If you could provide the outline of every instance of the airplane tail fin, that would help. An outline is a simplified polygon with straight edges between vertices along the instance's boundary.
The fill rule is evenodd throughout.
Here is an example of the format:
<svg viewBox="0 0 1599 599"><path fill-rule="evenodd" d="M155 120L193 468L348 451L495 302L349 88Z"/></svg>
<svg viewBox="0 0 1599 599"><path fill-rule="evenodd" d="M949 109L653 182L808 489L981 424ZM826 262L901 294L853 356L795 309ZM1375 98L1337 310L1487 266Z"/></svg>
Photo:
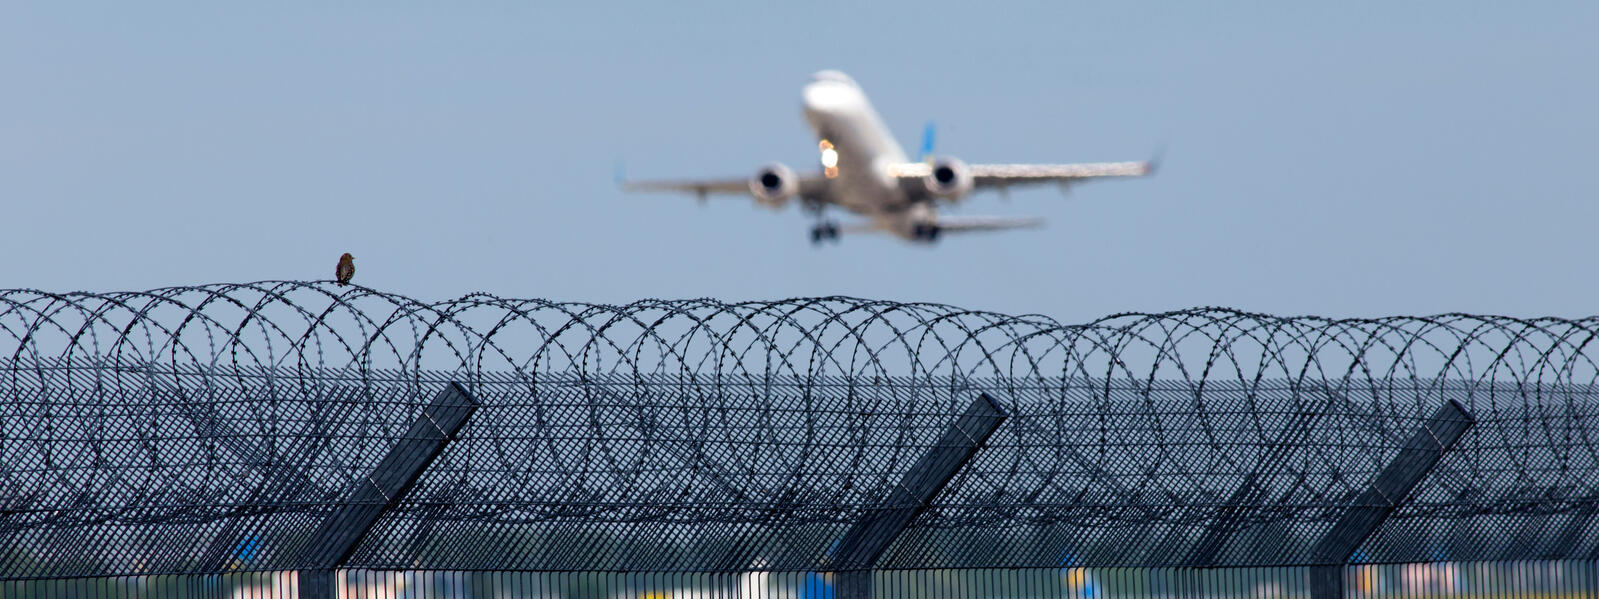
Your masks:
<svg viewBox="0 0 1599 599"><path fill-rule="evenodd" d="M921 146L919 148L918 155L915 161L920 162L926 159L934 150L936 132L935 123L929 119L924 128Z"/></svg>

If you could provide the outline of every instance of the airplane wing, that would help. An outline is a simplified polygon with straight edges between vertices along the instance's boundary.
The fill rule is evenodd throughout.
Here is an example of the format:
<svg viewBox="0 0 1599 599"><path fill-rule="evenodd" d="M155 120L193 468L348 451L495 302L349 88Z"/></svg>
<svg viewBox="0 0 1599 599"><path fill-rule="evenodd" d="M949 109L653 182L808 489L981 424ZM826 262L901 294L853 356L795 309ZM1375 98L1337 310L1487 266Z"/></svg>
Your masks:
<svg viewBox="0 0 1599 599"><path fill-rule="evenodd" d="M1031 183L1060 182L1066 183L1113 177L1137 177L1149 175L1154 171L1154 163L1150 161L1130 161L1125 162L1061 164L974 164L969 166L974 187L979 189Z"/></svg>
<svg viewBox="0 0 1599 599"><path fill-rule="evenodd" d="M621 183L623 189L627 191L660 192L675 192L692 193L702 197L711 194L750 194L750 189L748 179L723 179L721 180L661 180L625 181Z"/></svg>
<svg viewBox="0 0 1599 599"><path fill-rule="evenodd" d="M753 196L750 180L746 178L728 179L677 180L625 180L620 183L623 191L656 192L677 192L693 194L703 199L710 195L736 195ZM819 174L797 175L798 196L807 199L823 199L825 195L825 178Z"/></svg>
<svg viewBox="0 0 1599 599"><path fill-rule="evenodd" d="M1120 162L1061 164L975 164L965 165L965 169L971 178L973 189L1002 188L1015 185L1054 182L1059 183L1071 183L1103 178L1120 177L1138 177L1152 174L1155 169L1155 161L1128 161ZM904 181L926 177L932 173L933 165L929 163L894 164L890 169L890 174Z"/></svg>

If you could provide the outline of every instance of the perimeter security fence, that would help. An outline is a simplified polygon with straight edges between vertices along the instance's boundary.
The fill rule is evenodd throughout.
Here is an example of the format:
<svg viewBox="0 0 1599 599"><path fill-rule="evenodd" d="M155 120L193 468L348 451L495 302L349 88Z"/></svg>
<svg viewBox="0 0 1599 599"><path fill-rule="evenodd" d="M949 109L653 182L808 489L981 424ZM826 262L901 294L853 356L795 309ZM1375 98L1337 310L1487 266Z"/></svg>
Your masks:
<svg viewBox="0 0 1599 599"><path fill-rule="evenodd" d="M327 283L258 282L114 293L0 292L0 597L658 597L1176 597L1595 596L1599 561L1599 320L1452 315L1366 319L1286 318L1221 309L1115 315L1082 325L939 306L835 297L740 303L653 300L617 305L505 299L479 293L437 303Z"/></svg>

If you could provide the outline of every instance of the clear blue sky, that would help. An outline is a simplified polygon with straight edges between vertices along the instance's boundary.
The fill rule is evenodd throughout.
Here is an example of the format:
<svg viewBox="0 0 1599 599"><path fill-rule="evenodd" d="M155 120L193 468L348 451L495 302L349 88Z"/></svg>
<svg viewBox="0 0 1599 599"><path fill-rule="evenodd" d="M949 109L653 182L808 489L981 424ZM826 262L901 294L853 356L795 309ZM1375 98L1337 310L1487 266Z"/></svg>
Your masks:
<svg viewBox="0 0 1599 599"><path fill-rule="evenodd" d="M207 3L5 3L0 13L0 287L119 290L222 281L328 278L341 251L356 254L359 283L432 300L483 290L507 296L614 302L650 297L712 296L731 300L831 294L934 301L1078 321L1114 312L1217 304L1270 312L1366 316L1453 311L1576 316L1599 313L1598 233L1599 10L1594 3L1320 3L1303 7L1104 3L955 4L901 3L522 5L213 6ZM926 119L940 123L939 151L973 162L1139 160L1166 143L1166 168L1153 179L1083 185L1064 198L1053 187L974 197L958 213L1045 216L1046 229L948 239L931 249L866 235L814 250L797 210L773 214L732 198L700 207L687 197L622 195L611 180L617 158L637 177L745 175L771 159L810 169L816 156L797 104L809 72L841 68L860 82L905 146L913 147Z"/></svg>

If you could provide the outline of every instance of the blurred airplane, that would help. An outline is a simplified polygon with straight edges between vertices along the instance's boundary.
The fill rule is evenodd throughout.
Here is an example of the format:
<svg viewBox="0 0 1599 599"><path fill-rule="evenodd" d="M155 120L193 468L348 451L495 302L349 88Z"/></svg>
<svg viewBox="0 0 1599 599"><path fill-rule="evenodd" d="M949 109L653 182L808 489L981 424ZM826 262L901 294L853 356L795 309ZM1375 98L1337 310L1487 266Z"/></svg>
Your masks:
<svg viewBox="0 0 1599 599"><path fill-rule="evenodd" d="M933 242L946 233L1023 228L1042 225L1041 219L973 216L938 216L935 203L957 203L973 191L984 189L1006 190L1009 186L1052 182L1064 185L1098 178L1146 176L1154 171L1154 161L1064 164L968 164L951 157L925 157L931 151L934 131L930 123L924 133L922 156L913 163L899 146L858 85L844 73L828 70L815 73L803 90L803 110L808 123L819 139L821 171L801 175L781 163L765 165L748 179L645 181L621 181L624 189L634 191L672 191L694 193L703 201L708 194L750 194L758 204L776 210L795 198L818 219L810 234L813 243L837 239L842 231L882 231L913 242ZM824 209L832 205L867 218L869 222L843 227L824 216Z"/></svg>

